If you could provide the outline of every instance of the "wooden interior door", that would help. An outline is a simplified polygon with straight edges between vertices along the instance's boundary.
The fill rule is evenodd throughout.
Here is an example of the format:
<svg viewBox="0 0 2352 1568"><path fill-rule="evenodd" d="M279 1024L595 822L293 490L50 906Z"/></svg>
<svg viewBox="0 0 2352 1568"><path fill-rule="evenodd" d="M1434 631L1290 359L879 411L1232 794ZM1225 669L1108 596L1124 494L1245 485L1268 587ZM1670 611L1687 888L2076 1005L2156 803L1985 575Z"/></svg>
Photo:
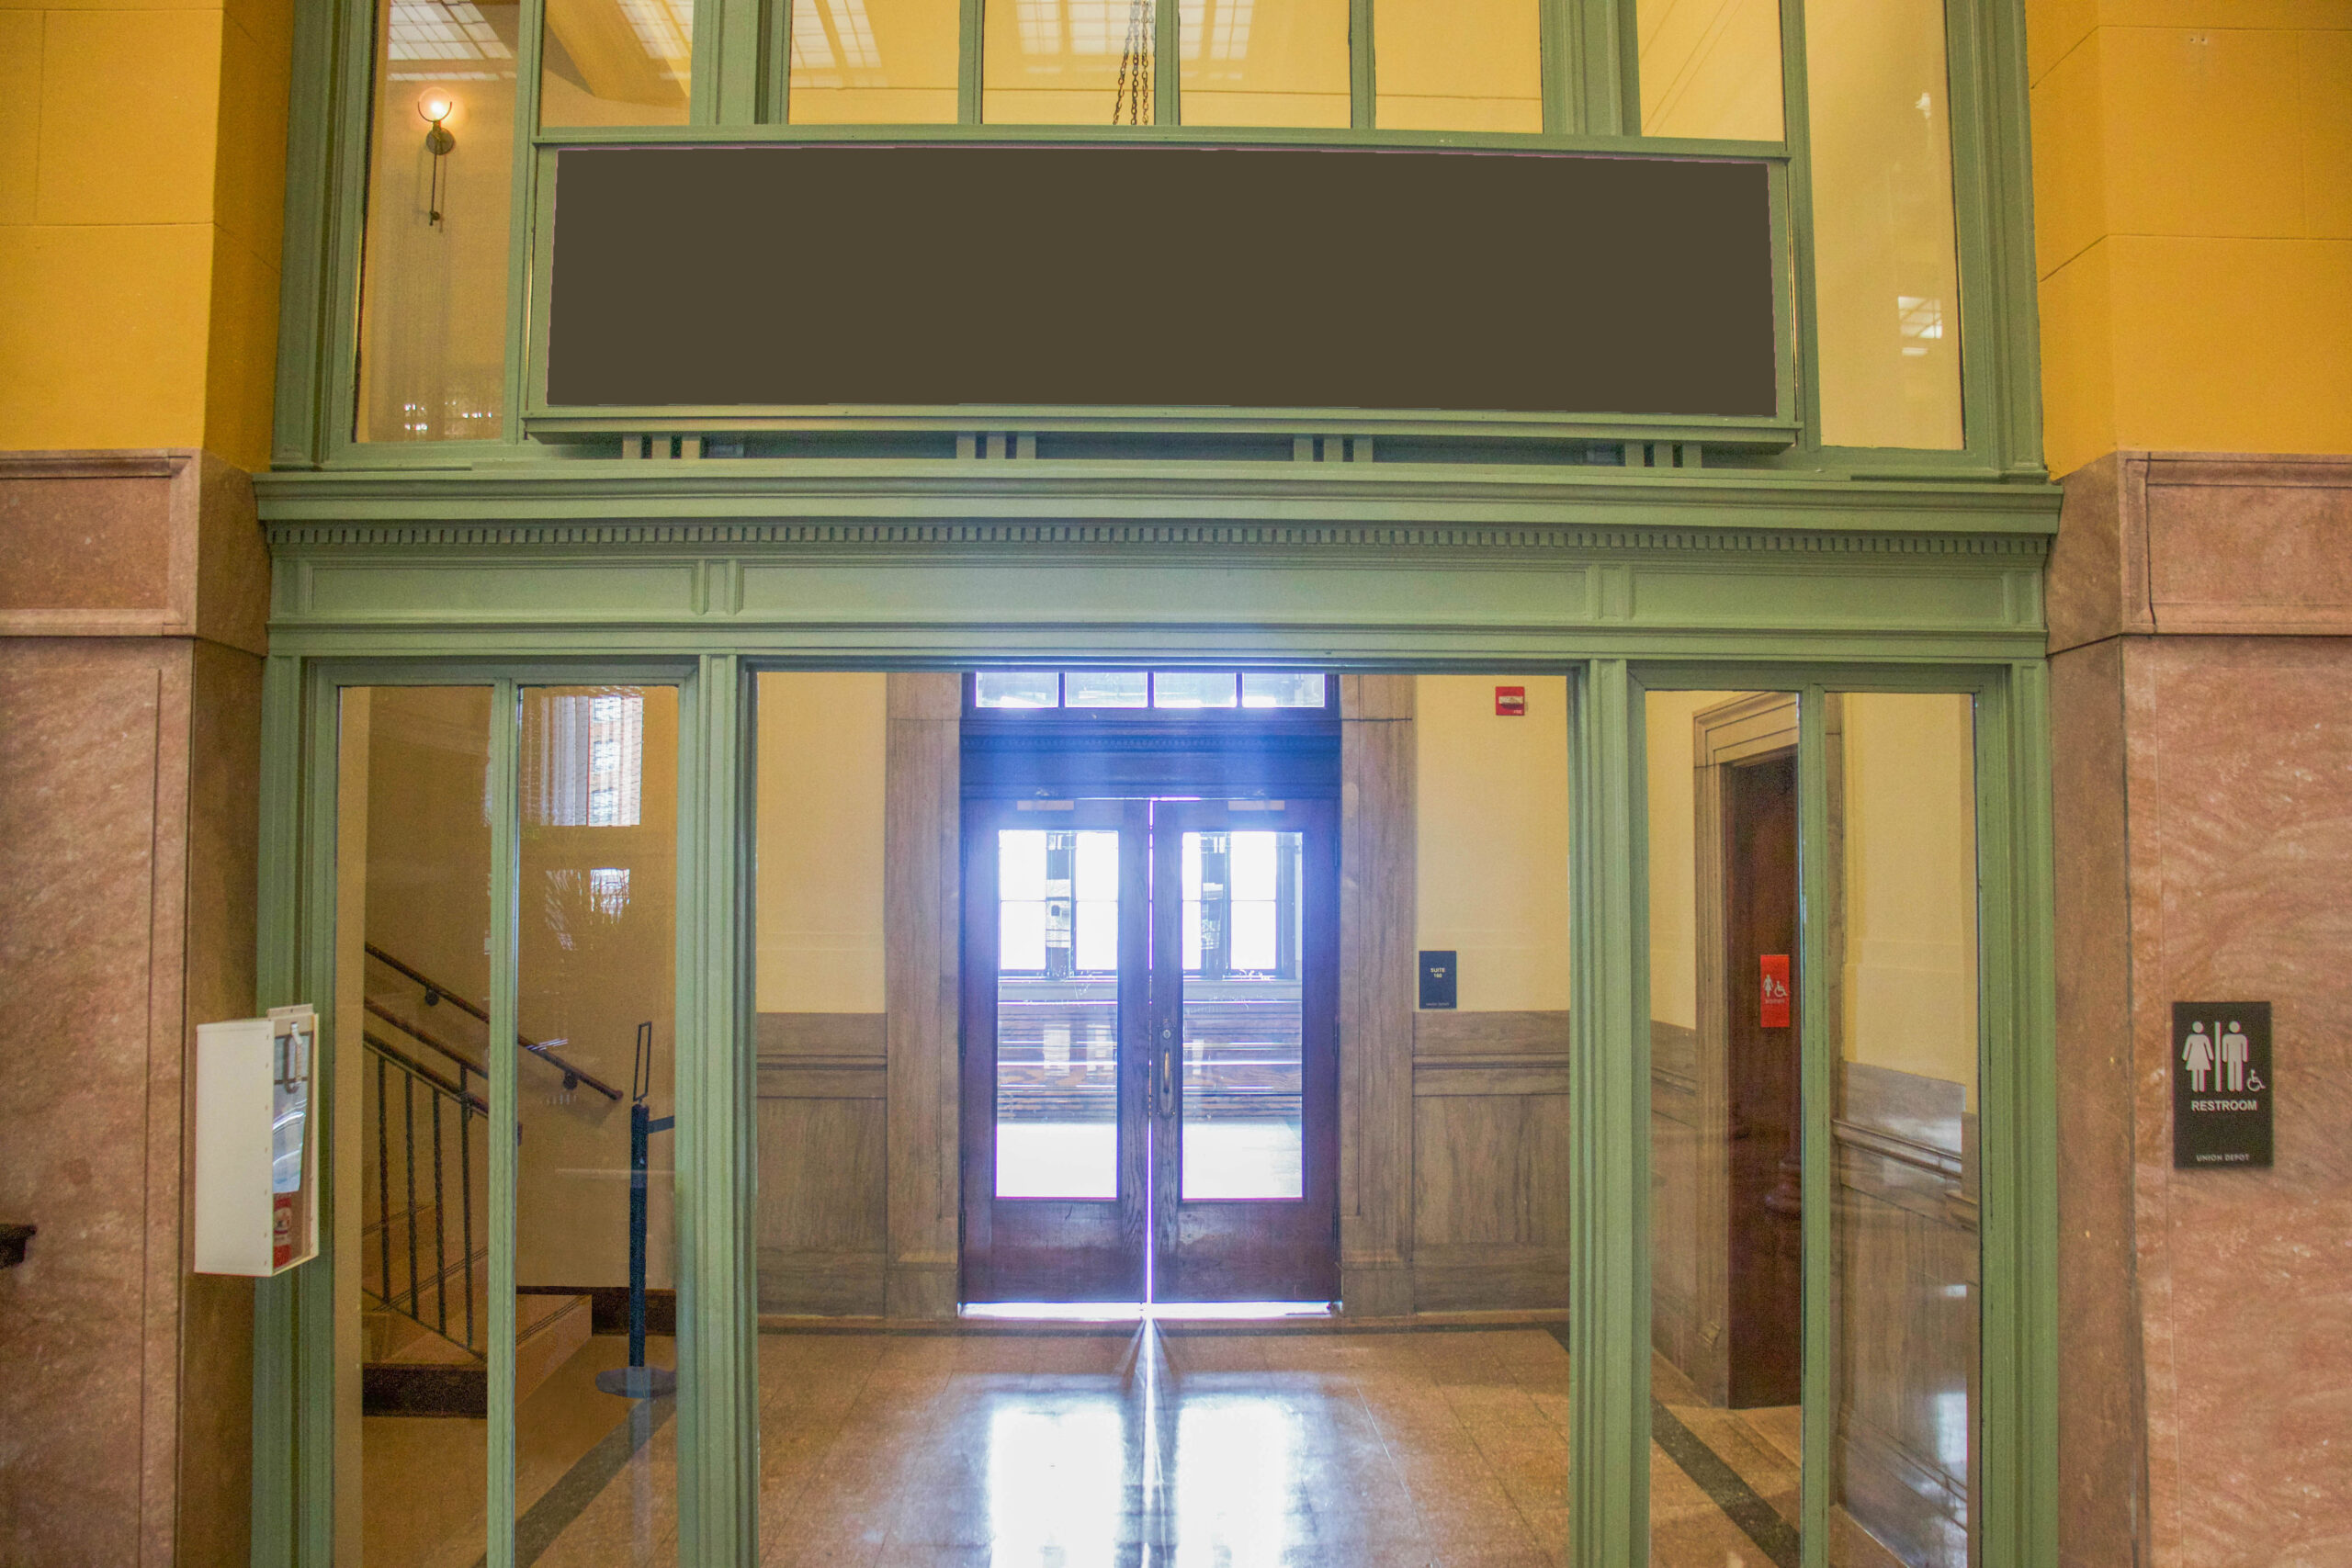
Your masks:
<svg viewBox="0 0 2352 1568"><path fill-rule="evenodd" d="M1144 1300L1148 1190L1143 1020L1148 986L1148 802L1107 800L967 801L964 816L964 918L961 1078L962 1301L1130 1302Z"/></svg>
<svg viewBox="0 0 2352 1568"><path fill-rule="evenodd" d="M1723 769L1727 1099L1729 1114L1728 1271L1729 1404L1735 1407L1791 1405L1800 1401L1802 1358L1802 1217L1798 952L1797 768L1794 751L1783 751ZM1766 995L1769 955L1781 957L1786 993L1776 998Z"/></svg>
<svg viewBox="0 0 2352 1568"><path fill-rule="evenodd" d="M1154 1300L1162 1302L1332 1301L1338 1292L1337 853L1334 810L1329 801L1162 801L1155 802L1150 1014Z"/></svg>

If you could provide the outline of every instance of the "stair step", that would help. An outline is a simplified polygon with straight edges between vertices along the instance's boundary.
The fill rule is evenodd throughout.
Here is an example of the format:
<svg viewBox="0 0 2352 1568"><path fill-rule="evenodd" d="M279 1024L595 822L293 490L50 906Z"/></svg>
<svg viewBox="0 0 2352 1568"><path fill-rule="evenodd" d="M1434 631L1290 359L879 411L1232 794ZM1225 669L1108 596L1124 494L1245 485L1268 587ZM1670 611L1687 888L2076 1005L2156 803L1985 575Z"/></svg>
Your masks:
<svg viewBox="0 0 2352 1568"><path fill-rule="evenodd" d="M483 1416L487 1411L487 1358L417 1326L399 1314L372 1308L367 1317L389 1319L413 1331L410 1338L397 1339L389 1325L383 1330L386 1354L378 1359L371 1327L371 1350L361 1375L364 1415ZM593 1303L587 1295L525 1294L516 1297L515 1399L519 1402L542 1384L591 1338L593 1331Z"/></svg>

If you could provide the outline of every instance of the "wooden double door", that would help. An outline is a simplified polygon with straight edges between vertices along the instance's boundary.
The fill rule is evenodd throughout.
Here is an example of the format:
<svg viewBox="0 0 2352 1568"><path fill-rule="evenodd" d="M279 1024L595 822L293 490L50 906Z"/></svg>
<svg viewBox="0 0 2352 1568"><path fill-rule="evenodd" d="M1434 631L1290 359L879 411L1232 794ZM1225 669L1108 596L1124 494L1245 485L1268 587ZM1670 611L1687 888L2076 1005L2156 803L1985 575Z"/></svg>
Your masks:
<svg viewBox="0 0 2352 1568"><path fill-rule="evenodd" d="M1121 798L967 802L964 815L962 1055L962 1298L968 1302L1328 1302L1337 1295L1337 858L1332 804L1322 800Z"/></svg>

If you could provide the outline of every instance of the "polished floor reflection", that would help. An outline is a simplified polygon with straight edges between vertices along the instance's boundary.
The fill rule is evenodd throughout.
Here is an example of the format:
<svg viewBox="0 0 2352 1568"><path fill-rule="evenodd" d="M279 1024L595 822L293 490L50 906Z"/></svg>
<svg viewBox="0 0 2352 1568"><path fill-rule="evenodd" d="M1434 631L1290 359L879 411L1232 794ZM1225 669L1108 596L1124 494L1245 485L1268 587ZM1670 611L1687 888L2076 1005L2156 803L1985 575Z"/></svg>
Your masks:
<svg viewBox="0 0 2352 1568"><path fill-rule="evenodd" d="M1282 1333L1152 1325L1130 1331L967 1335L795 1332L762 1336L763 1565L982 1565L991 1568L1286 1568L1557 1564L1566 1543L1567 1355L1546 1329Z"/></svg>
<svg viewBox="0 0 2352 1568"><path fill-rule="evenodd" d="M762 1568L1556 1568L1566 1555L1568 1362L1560 1325L1374 1328L1152 1324L783 1330L760 1336ZM587 1568L663 1560L675 1550L673 1400L631 1404L596 1393L593 1374L623 1356L626 1341L599 1335L535 1393L519 1469L518 1565ZM1713 1410L1661 1360L1653 1360L1661 1440L1652 1448L1656 1568L1796 1568L1797 1425L1794 1410ZM460 1529L418 1534L432 1512L414 1503L482 1463L479 1421L371 1417L367 1562L466 1567L481 1562L479 1512Z"/></svg>

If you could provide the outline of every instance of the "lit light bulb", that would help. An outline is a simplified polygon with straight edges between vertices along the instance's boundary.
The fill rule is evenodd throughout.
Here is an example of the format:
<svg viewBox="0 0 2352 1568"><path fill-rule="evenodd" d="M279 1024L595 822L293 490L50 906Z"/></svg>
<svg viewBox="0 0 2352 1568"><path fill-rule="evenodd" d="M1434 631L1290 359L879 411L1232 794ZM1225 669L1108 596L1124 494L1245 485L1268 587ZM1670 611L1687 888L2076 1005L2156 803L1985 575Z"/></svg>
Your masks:
<svg viewBox="0 0 2352 1568"><path fill-rule="evenodd" d="M418 111L423 118L437 127L453 113L456 106L452 96L444 89L428 89L419 97Z"/></svg>

